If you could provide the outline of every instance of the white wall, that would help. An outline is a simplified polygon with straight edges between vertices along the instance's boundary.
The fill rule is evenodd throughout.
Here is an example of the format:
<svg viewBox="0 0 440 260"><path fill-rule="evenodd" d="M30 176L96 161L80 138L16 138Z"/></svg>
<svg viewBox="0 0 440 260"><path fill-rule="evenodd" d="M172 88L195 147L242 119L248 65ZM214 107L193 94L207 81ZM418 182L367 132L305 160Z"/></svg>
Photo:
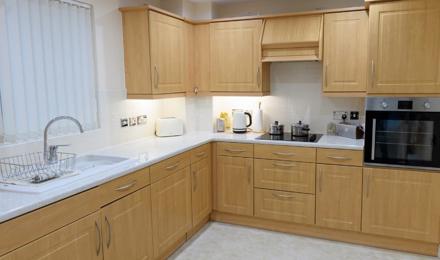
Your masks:
<svg viewBox="0 0 440 260"><path fill-rule="evenodd" d="M322 64L318 62L288 62L284 63L273 63L271 66L271 95L262 97L213 97L213 118L218 117L220 112L225 111L231 115L232 109L238 108L239 109L254 110L258 107L258 103L262 102L264 129L268 129L271 122L277 120L286 125L285 131L290 131L290 124L301 120L306 123L309 123L312 131L320 133L325 133L329 122L333 121L333 111L360 111L363 115L364 103L364 98L331 98L323 96L321 91L322 83Z"/></svg>

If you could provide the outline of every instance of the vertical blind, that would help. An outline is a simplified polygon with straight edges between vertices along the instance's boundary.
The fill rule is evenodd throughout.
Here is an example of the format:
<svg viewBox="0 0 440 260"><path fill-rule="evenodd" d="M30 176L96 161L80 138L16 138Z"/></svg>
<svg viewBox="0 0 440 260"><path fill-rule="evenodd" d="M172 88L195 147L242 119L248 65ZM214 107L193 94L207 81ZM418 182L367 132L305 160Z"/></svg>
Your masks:
<svg viewBox="0 0 440 260"><path fill-rule="evenodd" d="M86 130L99 128L94 43L93 11L91 6L79 2L67 0L0 0L0 121L0 142L9 143L21 142L41 137L45 126L49 120L56 116L67 115L77 118L83 125ZM76 127L69 122L59 122L50 133L54 135L62 135L77 131Z"/></svg>

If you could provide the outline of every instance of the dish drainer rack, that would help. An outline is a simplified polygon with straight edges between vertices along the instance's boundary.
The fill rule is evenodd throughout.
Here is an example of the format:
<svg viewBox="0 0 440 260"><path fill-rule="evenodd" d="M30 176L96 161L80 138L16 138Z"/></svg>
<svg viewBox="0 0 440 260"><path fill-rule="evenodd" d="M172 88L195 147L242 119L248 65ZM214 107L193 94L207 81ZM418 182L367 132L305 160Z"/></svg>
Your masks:
<svg viewBox="0 0 440 260"><path fill-rule="evenodd" d="M44 152L37 152L33 153L29 153L5 158L0 158L0 183L12 184L35 183L39 183L63 176L64 175L75 172L74 171L76 155L71 153L67 153L57 152L57 161L53 163L48 163L45 159Z"/></svg>

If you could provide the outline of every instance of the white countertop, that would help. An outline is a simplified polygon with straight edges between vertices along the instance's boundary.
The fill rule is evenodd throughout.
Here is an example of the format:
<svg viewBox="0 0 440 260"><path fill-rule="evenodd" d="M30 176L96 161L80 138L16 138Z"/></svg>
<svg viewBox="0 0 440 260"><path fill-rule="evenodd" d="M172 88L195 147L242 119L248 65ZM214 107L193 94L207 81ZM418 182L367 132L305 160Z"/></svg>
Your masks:
<svg viewBox="0 0 440 260"><path fill-rule="evenodd" d="M364 140L357 140L334 136L323 135L317 143L310 143L283 141L254 140L262 134L253 133L243 134L197 132L187 134L183 136L162 138L154 137L149 137L121 144L90 152L89 154L110 155L115 156L128 157L132 159L130 163L121 168L114 169L73 182L68 185L45 192L41 193L21 193L5 191L0 191L0 223L47 205L107 182L111 180L151 165L158 162L212 141L238 142L312 147L362 150L364 145Z"/></svg>

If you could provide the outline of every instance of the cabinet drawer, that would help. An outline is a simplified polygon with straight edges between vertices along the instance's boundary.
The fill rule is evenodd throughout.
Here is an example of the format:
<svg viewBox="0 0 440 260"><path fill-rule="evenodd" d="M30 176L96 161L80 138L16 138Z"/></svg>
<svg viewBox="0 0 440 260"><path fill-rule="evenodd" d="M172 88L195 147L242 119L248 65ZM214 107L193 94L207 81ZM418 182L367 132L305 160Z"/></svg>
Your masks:
<svg viewBox="0 0 440 260"><path fill-rule="evenodd" d="M317 154L317 163L328 164L344 165L359 166L363 166L363 152L361 151L350 150L338 149L318 149Z"/></svg>
<svg viewBox="0 0 440 260"><path fill-rule="evenodd" d="M315 163L294 162L278 161L274 160L254 159L254 166L255 170L254 175L254 179L255 187L278 190L308 193L315 193Z"/></svg>
<svg viewBox="0 0 440 260"><path fill-rule="evenodd" d="M285 160L307 162L316 162L316 148L302 147L285 146L275 145L265 145L255 144L255 158L271 159L278 160Z"/></svg>
<svg viewBox="0 0 440 260"><path fill-rule="evenodd" d="M125 196L150 184L150 171L149 167L144 169L140 170L128 175L119 178L104 184L101 187L102 196L103 204L107 204L120 198Z"/></svg>
<svg viewBox="0 0 440 260"><path fill-rule="evenodd" d="M184 168L190 165L190 152L187 152L183 153L158 163L151 166L151 173L150 171L151 179L151 183L157 182L157 181L166 177L174 173L179 170Z"/></svg>
<svg viewBox="0 0 440 260"><path fill-rule="evenodd" d="M255 216L258 217L276 220L299 223L306 224L314 224L315 220L315 196L313 195L278 191L261 189L255 189Z"/></svg>
<svg viewBox="0 0 440 260"><path fill-rule="evenodd" d="M217 143L217 155L231 156L242 157L253 157L254 153L253 149L253 144L235 143L231 143L219 142L221 143Z"/></svg>
<svg viewBox="0 0 440 260"><path fill-rule="evenodd" d="M191 164L192 164L206 158L210 157L211 153L211 145L209 144L205 144L190 151L190 156Z"/></svg>

